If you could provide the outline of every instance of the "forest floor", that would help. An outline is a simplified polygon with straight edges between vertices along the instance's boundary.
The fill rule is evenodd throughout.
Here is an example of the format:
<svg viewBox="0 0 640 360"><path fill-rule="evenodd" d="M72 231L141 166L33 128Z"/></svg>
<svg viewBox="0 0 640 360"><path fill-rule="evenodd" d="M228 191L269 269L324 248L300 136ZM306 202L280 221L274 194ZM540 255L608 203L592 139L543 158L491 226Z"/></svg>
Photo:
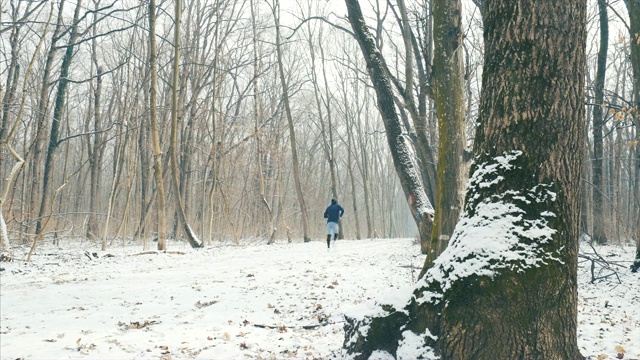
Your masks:
<svg viewBox="0 0 640 360"><path fill-rule="evenodd" d="M342 240L328 253L325 242L236 245L217 244L195 251L180 243L169 243L169 253L143 251L141 246L115 247L103 252L93 243L42 244L30 262L21 261L28 248L12 248L13 261L0 263L0 359L287 359L323 359L340 358L344 332L344 313L371 302L377 297L410 286L415 280L424 258L410 239L379 239L375 240ZM583 243L579 269L578 340L583 355L596 359L640 359L640 274L631 274L628 269L636 250L630 246L609 246L592 248ZM592 282L591 259L595 260L593 274L597 279Z"/></svg>

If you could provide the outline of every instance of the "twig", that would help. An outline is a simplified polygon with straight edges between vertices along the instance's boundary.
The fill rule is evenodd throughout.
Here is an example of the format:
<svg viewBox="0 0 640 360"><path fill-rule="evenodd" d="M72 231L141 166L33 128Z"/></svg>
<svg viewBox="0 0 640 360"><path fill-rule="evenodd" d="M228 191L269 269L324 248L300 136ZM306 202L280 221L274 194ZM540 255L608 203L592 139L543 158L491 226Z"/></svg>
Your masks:
<svg viewBox="0 0 640 360"><path fill-rule="evenodd" d="M591 262L590 270L591 274L591 279L590 283L594 284L593 283L598 280L603 280L615 275L618 281L618 283L622 283L617 271L614 267L616 266L624 268L624 266L617 263L608 261L599 254L595 248L592 243L589 244L594 253L591 254L579 254L578 256ZM600 266L600 270L598 272L598 276L596 276L596 264ZM602 275L603 271L609 271L610 273Z"/></svg>
<svg viewBox="0 0 640 360"><path fill-rule="evenodd" d="M290 329L301 328L306 330L310 330L317 329L321 327L327 325L325 324L308 325L296 326L286 326L282 325L278 326L274 325L258 324L253 324L254 327L262 328L275 329L281 329L285 328Z"/></svg>
<svg viewBox="0 0 640 360"><path fill-rule="evenodd" d="M143 255L158 254L165 253L170 254L174 254L185 255L185 253L180 251L145 251L147 252L143 252L130 255L128 256L138 256Z"/></svg>

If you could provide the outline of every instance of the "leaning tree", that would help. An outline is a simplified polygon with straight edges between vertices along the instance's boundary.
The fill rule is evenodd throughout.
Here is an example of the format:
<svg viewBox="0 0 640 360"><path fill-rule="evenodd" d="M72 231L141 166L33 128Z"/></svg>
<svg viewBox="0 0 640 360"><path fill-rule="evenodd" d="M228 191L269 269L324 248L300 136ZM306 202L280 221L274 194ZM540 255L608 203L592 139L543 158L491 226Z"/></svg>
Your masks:
<svg viewBox="0 0 640 360"><path fill-rule="evenodd" d="M577 265L582 165L585 121L584 90L586 1L526 0L489 0L484 2L484 58L482 90L474 155L463 214L455 229L449 246L419 280L413 292L392 303L377 302L367 315L347 316L345 349L353 358L367 358L372 354L388 353L398 358L484 359L582 359L577 344ZM357 1L347 0L349 12Z"/></svg>

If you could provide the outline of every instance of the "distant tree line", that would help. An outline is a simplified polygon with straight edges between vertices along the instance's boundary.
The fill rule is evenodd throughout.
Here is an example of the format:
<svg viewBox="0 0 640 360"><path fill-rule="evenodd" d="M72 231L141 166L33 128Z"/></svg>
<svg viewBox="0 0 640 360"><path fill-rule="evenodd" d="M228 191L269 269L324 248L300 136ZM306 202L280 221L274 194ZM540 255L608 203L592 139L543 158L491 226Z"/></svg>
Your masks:
<svg viewBox="0 0 640 360"><path fill-rule="evenodd" d="M164 239L183 239L193 246L251 238L261 241L321 239L324 231L322 213L331 198L336 196L347 211L342 230L347 238L419 236L423 251L434 250L430 262L446 247L461 213L479 110L483 55L483 1L457 3L440 1L375 1L363 10L372 48L380 54L379 71L387 76L386 94L381 94L369 75L375 68L362 53L357 33L350 26L344 1L212 0L174 1L93 0L25 1L0 1L0 149L2 246L83 238L104 248L131 241L146 242L158 236L158 247L165 247ZM588 7L585 109L586 113L581 233L601 243L640 239L640 170L638 96L640 90L639 11L638 1L614 2L592 0ZM387 95L386 108L377 101Z"/></svg>

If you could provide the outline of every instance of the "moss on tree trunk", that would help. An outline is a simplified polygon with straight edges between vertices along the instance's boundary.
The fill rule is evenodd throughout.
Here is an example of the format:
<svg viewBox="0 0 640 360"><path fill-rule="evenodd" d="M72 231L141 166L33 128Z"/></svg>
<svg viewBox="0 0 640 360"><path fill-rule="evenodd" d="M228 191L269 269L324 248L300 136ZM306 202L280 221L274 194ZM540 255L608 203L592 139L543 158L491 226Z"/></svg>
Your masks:
<svg viewBox="0 0 640 360"><path fill-rule="evenodd" d="M505 0L490 2L483 13L485 49L481 103L474 151L475 155L463 214L455 229L449 246L419 281L401 309L378 304L365 316L348 318L344 348L352 357L365 359L375 352L383 351L399 358L482 359L582 359L577 344L577 262L585 117L584 103L585 33L586 1L560 2L553 0Z"/></svg>

